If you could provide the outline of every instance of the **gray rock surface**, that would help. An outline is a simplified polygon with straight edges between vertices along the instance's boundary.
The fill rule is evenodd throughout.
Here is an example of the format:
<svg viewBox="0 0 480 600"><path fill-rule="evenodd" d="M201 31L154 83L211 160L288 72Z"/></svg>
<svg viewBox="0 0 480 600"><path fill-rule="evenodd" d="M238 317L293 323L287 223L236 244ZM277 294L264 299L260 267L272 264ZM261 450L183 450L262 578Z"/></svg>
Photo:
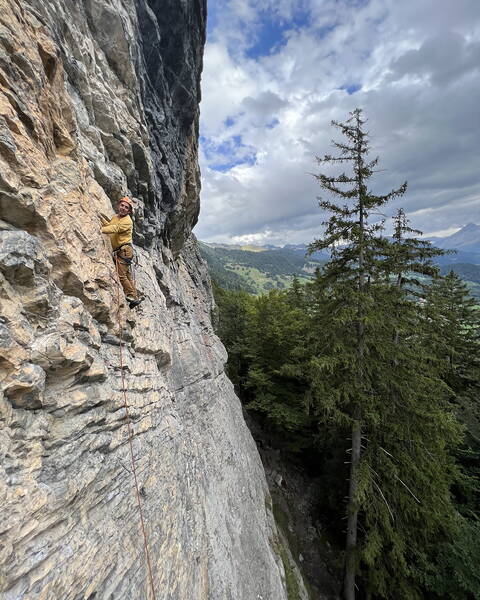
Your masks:
<svg viewBox="0 0 480 600"><path fill-rule="evenodd" d="M137 600L151 598L129 453L128 432L121 381L124 375L133 430L133 445L157 600L285 600L285 573L274 543L277 535L263 469L232 386L224 374L225 351L212 330L210 280L190 231L198 215L199 177L197 157L199 82L204 38L205 2L195 0L0 0L0 596L6 600ZM99 230L98 212L111 213L113 205L123 193L136 198L137 285L147 297L141 307L130 313L117 286L108 242Z"/></svg>

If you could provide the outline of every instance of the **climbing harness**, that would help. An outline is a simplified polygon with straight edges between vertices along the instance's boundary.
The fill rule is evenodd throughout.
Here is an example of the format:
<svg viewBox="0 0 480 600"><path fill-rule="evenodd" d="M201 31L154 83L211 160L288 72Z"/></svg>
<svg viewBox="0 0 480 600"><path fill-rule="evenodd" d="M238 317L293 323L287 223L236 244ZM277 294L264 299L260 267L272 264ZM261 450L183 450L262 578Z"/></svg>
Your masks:
<svg viewBox="0 0 480 600"><path fill-rule="evenodd" d="M119 257L118 254L121 249L125 246L131 246L133 245L129 242L122 244L112 251L112 254L116 263L117 263L117 260L121 260L124 263L130 266L132 264L133 260L133 255L132 258L123 257Z"/></svg>
<svg viewBox="0 0 480 600"><path fill-rule="evenodd" d="M122 389L126 419L128 428L128 439L130 451L131 461L136 493L137 503L139 512L144 544L145 557L146 557L153 600L156 600L156 596L155 591L152 568L148 548L148 542L142 509L140 488L139 488L135 462L133 447L133 430L128 407L127 394L125 380L123 354L123 328L120 322L120 293L121 287L119 275L118 263L120 259L114 252L117 278L117 320L120 330L119 360L120 366Z"/></svg>
<svg viewBox="0 0 480 600"><path fill-rule="evenodd" d="M113 249L113 254L117 253L122 247L127 246L133 246L131 242L126 242L120 245L114 250Z"/></svg>

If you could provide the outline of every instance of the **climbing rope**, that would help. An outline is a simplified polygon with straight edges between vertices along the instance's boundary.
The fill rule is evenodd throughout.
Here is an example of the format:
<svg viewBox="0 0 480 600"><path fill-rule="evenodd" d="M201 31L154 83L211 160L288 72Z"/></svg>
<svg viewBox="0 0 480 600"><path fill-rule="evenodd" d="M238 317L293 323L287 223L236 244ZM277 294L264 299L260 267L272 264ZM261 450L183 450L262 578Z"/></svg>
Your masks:
<svg viewBox="0 0 480 600"><path fill-rule="evenodd" d="M115 253L115 261L117 277L117 320L120 330L120 342L119 359L121 375L122 389L126 419L128 428L128 439L130 451L131 461L136 493L137 503L139 512L144 544L144 549L148 567L149 576L153 599L156 600L156 598L153 575L148 547L148 543L142 508L141 499L137 476L133 447L133 430L128 407L127 394L125 380L123 354L123 328L120 322L120 297L121 287L118 264L120 260Z"/></svg>

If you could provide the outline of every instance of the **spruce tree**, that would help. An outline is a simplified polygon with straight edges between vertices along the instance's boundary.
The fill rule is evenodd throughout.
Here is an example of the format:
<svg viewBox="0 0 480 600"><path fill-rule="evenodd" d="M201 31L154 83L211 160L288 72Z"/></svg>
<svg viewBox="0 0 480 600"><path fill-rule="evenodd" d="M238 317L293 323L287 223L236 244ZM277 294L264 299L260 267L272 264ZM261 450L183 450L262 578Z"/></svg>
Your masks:
<svg viewBox="0 0 480 600"><path fill-rule="evenodd" d="M478 377L480 370L480 310L475 299L470 294L466 285L453 270L445 276L436 278L429 292L427 308L427 315L433 326L431 333L436 353L443 358L443 370L445 380L457 394L462 394L473 388L478 388Z"/></svg>
<svg viewBox="0 0 480 600"><path fill-rule="evenodd" d="M319 174L315 176L322 188L343 203L320 199L320 207L331 215L325 223L324 236L310 244L309 252L330 248L331 256L316 284L323 288L324 306L318 309L323 316L317 355L311 361L312 394L316 399L317 417L325 422L349 426L351 434L350 475L348 495L344 595L345 600L355 599L355 576L361 567L367 593L386 598L415 598L415 571L419 569L426 540L442 531L442 520L448 520L451 510L449 494L453 470L448 457L448 446L458 438L458 429L448 409L446 388L432 365L423 359L418 304L411 299L404 282L411 271L428 271L429 252L422 249L423 244L407 242L408 227L402 216L397 220L397 238L390 241L383 236L383 222L374 221L380 207L406 191L406 183L384 195L374 194L368 186L379 159L368 160L369 146L361 111L356 109L345 123L333 122L346 139L334 144L339 156L327 155L317 161L322 165L351 164L351 170L337 175ZM359 540L359 518L363 532Z"/></svg>
<svg viewBox="0 0 480 600"><path fill-rule="evenodd" d="M421 238L422 232L410 227L408 219L403 208L399 208L393 220L393 234L391 240L384 238L382 252L385 257L385 262L383 266L386 276L393 277L397 286L406 287L410 294L421 297L425 296L425 291L428 287L430 279L438 274L438 267L434 264L433 259L446 253L446 251L435 247L427 240Z"/></svg>
<svg viewBox="0 0 480 600"><path fill-rule="evenodd" d="M274 290L255 299L249 330L250 366L248 376L248 384L252 398L246 407L266 414L269 422L284 434L289 431L289 448L296 450L309 445L310 441L303 431L310 426L310 416L308 410L308 379L305 373L305 343L306 330L305 311L297 305L302 299L300 287L291 293Z"/></svg>
<svg viewBox="0 0 480 600"><path fill-rule="evenodd" d="M466 285L455 272L451 271L446 276L436 278L430 290L425 308L426 320L430 327L428 338L432 353L439 358L442 378L451 390L451 400L460 420L465 426L466 435L464 444L457 451L458 459L464 470L464 476L457 487L458 501L464 512L480 514L480 487L479 483L480 439L480 309L475 298L471 296Z"/></svg>
<svg viewBox="0 0 480 600"><path fill-rule="evenodd" d="M218 284L214 283L214 291L217 308L217 322L216 331L228 351L227 373L235 387L238 394L242 396L245 390L245 383L249 367L248 356L248 341L247 336L249 325L249 318L254 302L254 298L246 292L223 289Z"/></svg>
<svg viewBox="0 0 480 600"><path fill-rule="evenodd" d="M457 517L458 530L453 541L438 546L438 568L432 571L427 581L431 590L439 597L460 600L471 598L480 598L480 576L477 571L480 560L480 548L477 540L480 530L480 404L480 308L477 300L471 296L466 285L452 270L447 276L435 278L427 297L425 308L426 323L429 327L428 340L431 354L436 356L439 362L442 378L450 389L450 400L465 430L465 438L462 445L456 449L455 455L462 470L454 488L456 507L460 513Z"/></svg>
<svg viewBox="0 0 480 600"><path fill-rule="evenodd" d="M355 109L344 124L333 120L332 125L338 128L347 140L341 142L333 141L334 146L339 152L338 156L327 155L316 159L320 165L351 163L352 169L351 175L345 172L332 176L322 173L315 175L321 187L332 195L350 204L336 204L328 200L319 200L320 208L332 214L325 224L324 238L313 241L309 248L310 253L330 248L331 259L324 268L324 279L326 284L331 284L332 319L335 326L332 333L335 337L332 347L331 358L347 378L336 385L335 404L341 407L342 416L351 422L352 441L350 479L348 497L346 550L344 594L346 600L353 600L355 596L355 576L357 569L357 541L360 481L360 465L363 412L371 392L366 367L365 346L365 325L371 316L371 278L376 276L379 225L368 223L371 213L394 197L404 193L406 185L383 196L374 195L367 187L368 180L372 177L378 158L368 162L369 145L361 110Z"/></svg>

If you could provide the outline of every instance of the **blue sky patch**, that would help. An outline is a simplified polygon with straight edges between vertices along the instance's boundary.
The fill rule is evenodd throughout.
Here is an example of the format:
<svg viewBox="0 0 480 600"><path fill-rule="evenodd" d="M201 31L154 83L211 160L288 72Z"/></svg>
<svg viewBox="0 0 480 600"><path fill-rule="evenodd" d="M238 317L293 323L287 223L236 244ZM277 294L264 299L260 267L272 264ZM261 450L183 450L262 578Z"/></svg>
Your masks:
<svg viewBox="0 0 480 600"><path fill-rule="evenodd" d="M278 118L273 118L271 121L266 124L266 128L271 129L275 128L280 122Z"/></svg>
<svg viewBox="0 0 480 600"><path fill-rule="evenodd" d="M222 172L226 172L237 166L241 165L245 165L252 166L256 163L256 156L253 152L252 154L238 159L231 159L225 162L209 164L209 168L216 171Z"/></svg>
<svg viewBox="0 0 480 600"><path fill-rule="evenodd" d="M309 25L309 13L303 10L298 10L290 21L285 21L270 12L261 12L261 20L259 28L255 33L255 41L246 52L248 58L254 59L271 54L286 43L286 38L285 34L289 31L300 29Z"/></svg>
<svg viewBox="0 0 480 600"><path fill-rule="evenodd" d="M208 7L207 30L207 37L213 33L218 24L218 16L221 9L218 2L208 2Z"/></svg>
<svg viewBox="0 0 480 600"><path fill-rule="evenodd" d="M359 84L348 84L350 85L345 85L338 88L345 91L349 94L347 95L352 95L357 92L361 90L362 86Z"/></svg>
<svg viewBox="0 0 480 600"><path fill-rule="evenodd" d="M200 142L204 151L210 169L218 171L225 172L236 166L245 164L251 166L256 163L256 153L250 147L243 144L241 136L235 135L226 140L220 144L216 144L209 138L204 136L200 136Z"/></svg>

